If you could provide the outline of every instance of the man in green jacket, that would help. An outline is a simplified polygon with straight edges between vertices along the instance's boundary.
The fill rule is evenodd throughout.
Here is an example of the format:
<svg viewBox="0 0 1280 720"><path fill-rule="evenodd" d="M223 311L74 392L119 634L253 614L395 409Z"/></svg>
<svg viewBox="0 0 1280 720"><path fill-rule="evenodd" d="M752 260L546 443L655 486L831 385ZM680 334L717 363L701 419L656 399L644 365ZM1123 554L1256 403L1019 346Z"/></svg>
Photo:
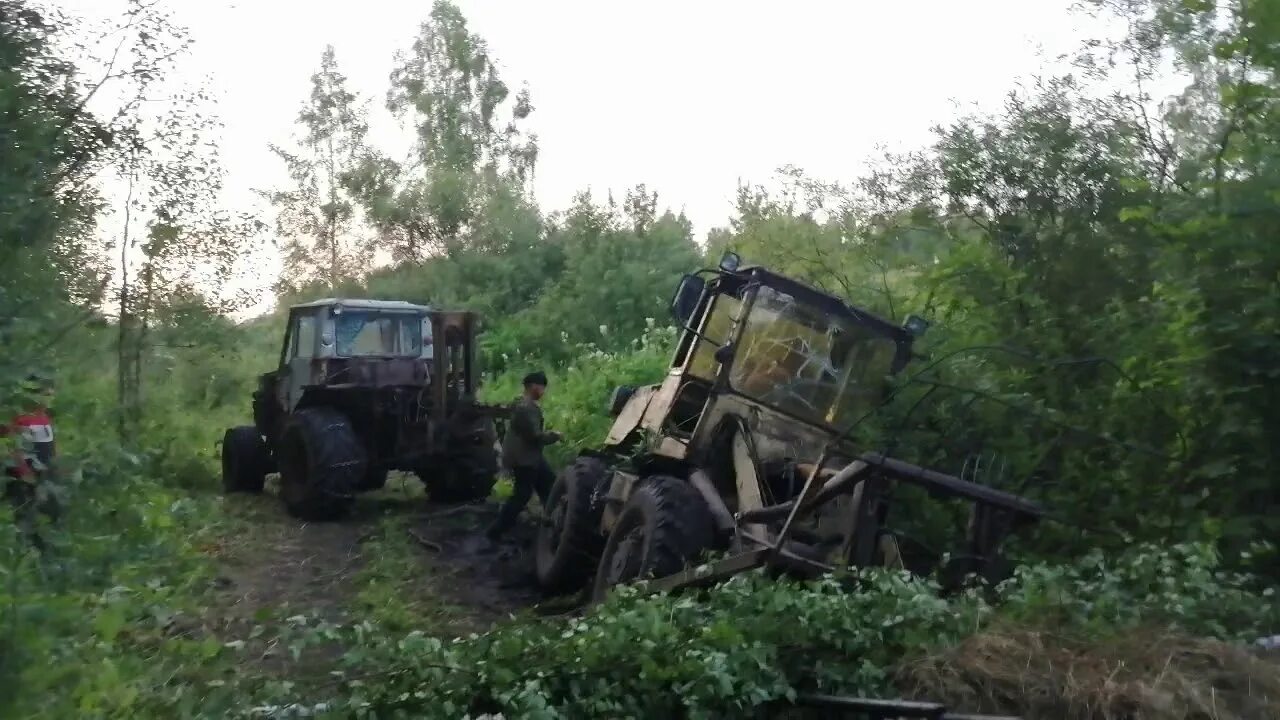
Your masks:
<svg viewBox="0 0 1280 720"><path fill-rule="evenodd" d="M545 431L540 401L546 392L547 378L542 371L527 374L523 380L524 393L513 409L511 418L503 444L503 458L513 477L514 492L501 509L497 518L486 534L494 542L513 526L520 512L524 509L534 492L538 494L540 500L545 506L555 475L543 454L543 448L560 440L560 433Z"/></svg>

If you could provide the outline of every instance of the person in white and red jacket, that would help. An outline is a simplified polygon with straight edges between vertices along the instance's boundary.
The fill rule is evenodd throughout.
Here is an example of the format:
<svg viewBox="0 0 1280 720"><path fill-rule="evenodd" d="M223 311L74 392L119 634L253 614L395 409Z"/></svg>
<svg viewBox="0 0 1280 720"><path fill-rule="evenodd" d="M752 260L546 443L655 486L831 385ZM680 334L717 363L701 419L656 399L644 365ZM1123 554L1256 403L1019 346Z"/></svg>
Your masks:
<svg viewBox="0 0 1280 720"><path fill-rule="evenodd" d="M43 376L31 375L23 382L20 412L7 423L0 426L0 436L8 439L9 456L3 459L5 479L4 495L18 506L29 504L36 499L36 484L44 473L48 471L56 455L53 425L49 410L53 397L53 383Z"/></svg>

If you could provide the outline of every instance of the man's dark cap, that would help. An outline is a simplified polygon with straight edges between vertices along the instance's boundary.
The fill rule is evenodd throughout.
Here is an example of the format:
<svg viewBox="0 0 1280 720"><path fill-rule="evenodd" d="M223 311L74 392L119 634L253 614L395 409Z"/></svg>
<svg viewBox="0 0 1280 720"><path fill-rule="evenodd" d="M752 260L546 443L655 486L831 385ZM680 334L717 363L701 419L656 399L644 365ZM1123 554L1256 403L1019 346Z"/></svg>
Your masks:
<svg viewBox="0 0 1280 720"><path fill-rule="evenodd" d="M523 385L527 386L532 385L540 385L544 386L548 385L548 379L544 372L540 371L536 371L528 374L523 378Z"/></svg>

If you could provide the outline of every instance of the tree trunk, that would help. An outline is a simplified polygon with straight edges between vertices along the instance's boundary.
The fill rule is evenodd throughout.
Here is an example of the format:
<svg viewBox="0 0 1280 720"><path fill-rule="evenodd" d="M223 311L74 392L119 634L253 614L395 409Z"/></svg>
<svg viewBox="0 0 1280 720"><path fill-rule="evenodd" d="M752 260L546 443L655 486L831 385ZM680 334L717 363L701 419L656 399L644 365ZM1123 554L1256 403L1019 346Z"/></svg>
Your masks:
<svg viewBox="0 0 1280 720"><path fill-rule="evenodd" d="M131 369L133 377L134 406L139 417L143 406L143 384L141 378L141 373L144 363L144 356L149 328L149 317L153 307L154 273L154 265L149 259L142 272L143 286L143 295L135 314L138 324L136 336L131 355Z"/></svg>
<svg viewBox="0 0 1280 720"><path fill-rule="evenodd" d="M336 295L338 276L339 256L336 238L337 203L337 192L334 169L336 162L332 135L330 135L327 142L328 150L328 160L327 164L329 199L328 214L327 240L330 252L330 267L329 276L331 288Z"/></svg>
<svg viewBox="0 0 1280 720"><path fill-rule="evenodd" d="M129 348L131 317L131 306L128 257L130 246L130 234L132 202L135 185L135 176L130 173L126 199L120 256L121 286L119 298L117 349L118 419L118 435L123 442L129 435L135 415L136 388L133 384L135 376L131 369Z"/></svg>

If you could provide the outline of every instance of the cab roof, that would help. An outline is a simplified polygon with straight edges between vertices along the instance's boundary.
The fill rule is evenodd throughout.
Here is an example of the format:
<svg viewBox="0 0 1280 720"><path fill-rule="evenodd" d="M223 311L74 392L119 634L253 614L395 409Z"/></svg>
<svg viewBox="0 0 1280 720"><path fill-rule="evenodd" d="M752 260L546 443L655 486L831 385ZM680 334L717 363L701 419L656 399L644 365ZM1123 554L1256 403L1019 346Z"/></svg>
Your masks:
<svg viewBox="0 0 1280 720"><path fill-rule="evenodd" d="M433 311L432 307L396 300L349 299L339 298L326 298L304 303L293 305L291 309L299 309L325 307L340 305L344 308L357 309L363 310L428 313Z"/></svg>
<svg viewBox="0 0 1280 720"><path fill-rule="evenodd" d="M758 265L744 265L732 272L721 271L721 274L744 279L752 278L790 294L804 297L805 301L828 313L852 319L876 329L883 334L892 337L896 342L910 344L914 338L909 331L867 310L849 303L839 297L804 282Z"/></svg>

